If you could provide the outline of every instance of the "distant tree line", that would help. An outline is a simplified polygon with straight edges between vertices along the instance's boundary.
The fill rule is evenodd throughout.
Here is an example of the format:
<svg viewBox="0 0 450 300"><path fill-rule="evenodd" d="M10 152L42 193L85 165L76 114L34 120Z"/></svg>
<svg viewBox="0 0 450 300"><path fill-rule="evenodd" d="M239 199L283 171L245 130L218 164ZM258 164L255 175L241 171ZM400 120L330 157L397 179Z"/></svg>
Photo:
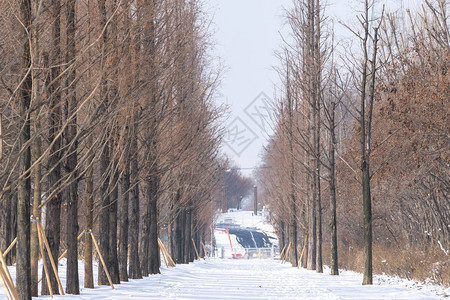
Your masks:
<svg viewBox="0 0 450 300"><path fill-rule="evenodd" d="M243 200L251 195L253 185L252 179L243 175L239 167L238 167L229 160L225 160L224 163L225 165L229 166L222 175L221 180L222 186L219 187L221 192L218 199L221 203L222 212L226 212L230 208L243 209Z"/></svg>

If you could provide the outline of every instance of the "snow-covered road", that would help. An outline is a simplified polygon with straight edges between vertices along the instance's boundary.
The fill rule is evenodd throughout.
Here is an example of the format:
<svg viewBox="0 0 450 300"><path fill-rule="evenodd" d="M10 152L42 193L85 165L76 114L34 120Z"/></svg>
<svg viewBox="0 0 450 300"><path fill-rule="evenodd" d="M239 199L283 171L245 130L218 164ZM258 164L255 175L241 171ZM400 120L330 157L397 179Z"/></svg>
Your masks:
<svg viewBox="0 0 450 300"><path fill-rule="evenodd" d="M289 264L282 264L277 260L256 260L210 259L200 261L187 265L180 265L175 268L162 268L161 275L155 275L139 280L135 280L117 285L114 291L107 287L97 287L93 290L83 288L80 296L57 296L55 299L158 299L224 299L228 300L237 299L361 299L406 299L410 300L419 299L443 299L423 291L394 285L376 283L372 286L361 286L362 275L357 273L344 271L340 276L331 276L327 274L318 274L314 272L290 267ZM1 290L0 298L6 298Z"/></svg>

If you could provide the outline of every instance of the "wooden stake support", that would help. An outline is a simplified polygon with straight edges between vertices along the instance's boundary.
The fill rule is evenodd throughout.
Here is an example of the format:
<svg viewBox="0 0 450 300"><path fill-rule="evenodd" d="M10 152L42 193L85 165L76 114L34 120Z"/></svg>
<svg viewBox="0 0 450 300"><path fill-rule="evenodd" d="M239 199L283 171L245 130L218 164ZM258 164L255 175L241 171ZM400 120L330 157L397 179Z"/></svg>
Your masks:
<svg viewBox="0 0 450 300"><path fill-rule="evenodd" d="M3 276L3 272L0 276L0 282L2 285L4 289L7 296L8 300L13 300L13 299L7 286Z"/></svg>
<svg viewBox="0 0 450 300"><path fill-rule="evenodd" d="M37 225L38 231L38 235L41 235L47 250L47 253L51 263L53 271L55 275L61 294L61 295L65 295L57 270L57 268L55 262L51 253L50 247L48 243L48 241L45 235L44 231L40 222L38 222ZM43 261L45 261L45 257L46 256L42 255ZM50 286L50 282L48 280L47 282L48 286Z"/></svg>
<svg viewBox="0 0 450 300"><path fill-rule="evenodd" d="M205 244L202 242L201 243L201 244L203 248L204 252L204 256L207 256L207 253Z"/></svg>
<svg viewBox="0 0 450 300"><path fill-rule="evenodd" d="M91 234L92 240L98 254L102 264L104 270L107 276L109 282L112 289L114 289L114 285L113 284L109 273L106 267L106 265L95 238L92 232L92 231L84 233L87 234Z"/></svg>
<svg viewBox="0 0 450 300"><path fill-rule="evenodd" d="M5 251L3 254L3 258L6 258L6 256L11 250L13 248L17 242L17 236L10 245Z"/></svg>
<svg viewBox="0 0 450 300"><path fill-rule="evenodd" d="M4 278L7 284L8 284L10 287L13 282L12 278L7 267L6 261L4 259L2 254L1 257L1 268L0 268L2 272L2 276L4 276Z"/></svg>
<svg viewBox="0 0 450 300"><path fill-rule="evenodd" d="M304 245L302 250L300 254L299 248L298 251L300 255L300 258L299 259L297 268L299 268L301 264L302 259L306 248L306 242L305 245Z"/></svg>
<svg viewBox="0 0 450 300"><path fill-rule="evenodd" d="M19 297L16 289L13 282L5 261L3 258L3 253L0 257L1 264L0 269L0 276L1 280L0 280L4 288L9 299L14 299L19 300Z"/></svg>
<svg viewBox="0 0 450 300"><path fill-rule="evenodd" d="M166 267L170 266L168 264L168 263L167 259L165 255L165 254L160 246L159 247L160 251L163 257ZM158 243L159 245L159 240Z"/></svg>
<svg viewBox="0 0 450 300"><path fill-rule="evenodd" d="M284 245L284 246L281 252L280 253L280 259L282 260L284 255L284 251L286 250L287 245Z"/></svg>
<svg viewBox="0 0 450 300"><path fill-rule="evenodd" d="M50 247L42 226L39 220L33 220L37 226L39 245L41 256L43 260L43 265L46 278L51 298L53 298L53 291L50 282L49 271L45 257L44 244L47 251L50 262L58 284L61 295L65 295L56 267L56 265L51 254ZM20 300L5 261L6 256L17 243L17 236L3 254L0 250L0 282L5 290L8 300ZM110 275L106 267L104 260L92 231L80 233L77 238L78 242L84 234L91 234L93 243L98 254L112 289L114 288ZM58 257L58 261L62 259L67 253L67 249ZM170 261L165 265L175 266L175 264L169 255ZM161 241L162 248L166 251L164 246ZM42 282L42 278L38 281L38 282ZM157 242L160 242L159 238Z"/></svg>
<svg viewBox="0 0 450 300"><path fill-rule="evenodd" d="M164 257L167 259L168 263L168 267L176 267L176 265L172 258L171 257L169 253L165 247L165 246L159 238L158 239L158 243L163 254L163 258Z"/></svg>
<svg viewBox="0 0 450 300"><path fill-rule="evenodd" d="M197 247L196 247L194 239L191 239L194 247L195 253L196 251L197 260L200 260L199 254L197 250Z"/></svg>
<svg viewBox="0 0 450 300"><path fill-rule="evenodd" d="M114 288L114 286L110 277L109 273L107 269L100 251L96 242L95 240L94 245L99 256L103 267L107 276L109 282L112 288L113 290ZM93 242L95 238L92 232L93 231L86 231L81 233L80 233L77 239L79 241L83 235L91 234L92 236ZM67 250L65 250L60 256L58 259L58 261L62 259L67 253ZM44 268L46 272L46 263L44 259ZM41 279L37 282L41 282L42 281L42 277ZM47 281L49 280L47 277Z"/></svg>
<svg viewBox="0 0 450 300"><path fill-rule="evenodd" d="M12 289L10 292L11 287L7 281L6 279L7 275L6 275L4 270L3 267L0 267L0 282L2 285L4 289L8 299L10 300L17 299L17 300L20 298L16 297L13 298L11 294L12 293ZM13 288L15 289L14 286Z"/></svg>
<svg viewBox="0 0 450 300"><path fill-rule="evenodd" d="M288 248L287 246L286 252L284 256L284 260L283 258L282 263L285 263L287 259L291 249L291 243L289 243Z"/></svg>
<svg viewBox="0 0 450 300"><path fill-rule="evenodd" d="M41 235L40 233L39 226L37 226L38 234L39 245L41 254L43 261L44 270L51 298L53 298L53 291L50 282L49 274L46 260L45 259L45 255L44 248ZM41 278L38 282L39 282L43 279Z"/></svg>
<svg viewBox="0 0 450 300"><path fill-rule="evenodd" d="M164 256L166 260L167 258L167 266L170 267L174 267L176 266L174 262L170 256L165 246L159 238L158 239L158 244L160 248L162 253L163 253L163 258Z"/></svg>
<svg viewBox="0 0 450 300"><path fill-rule="evenodd" d="M0 271L0 276L1 280L0 280L6 292L8 299L19 299L19 297L8 269L3 253L1 253L0 258L0 264L1 262Z"/></svg>

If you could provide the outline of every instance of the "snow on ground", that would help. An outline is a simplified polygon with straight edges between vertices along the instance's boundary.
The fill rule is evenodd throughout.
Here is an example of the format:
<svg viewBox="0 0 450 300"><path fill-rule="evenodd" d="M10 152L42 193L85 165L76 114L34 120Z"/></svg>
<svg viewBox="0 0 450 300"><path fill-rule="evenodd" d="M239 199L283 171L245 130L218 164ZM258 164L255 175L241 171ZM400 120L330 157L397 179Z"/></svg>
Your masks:
<svg viewBox="0 0 450 300"><path fill-rule="evenodd" d="M426 291L421 291L394 284L387 284L376 279L373 286L361 286L362 275L354 272L344 271L338 276L333 276L291 267L288 263L282 265L279 260L265 259L244 260L240 259L223 259L213 258L192 263L188 265L180 265L174 268L161 268L161 274L148 277L141 280L135 280L115 286L115 291L108 286L98 287L94 289L81 289L81 295L55 296L55 299L71 299L75 300L94 299L109 299L113 300L132 299L222 299L228 300L239 299L322 299L406 299L410 300L427 299L442 299ZM7 299L2 288L0 292L0 299ZM61 267L60 274L66 273L64 263ZM51 299L47 295L38 299ZM65 286L64 276L62 276L63 285ZM83 280L82 271L79 279Z"/></svg>
<svg viewBox="0 0 450 300"><path fill-rule="evenodd" d="M81 288L81 295L55 296L55 299L91 300L109 299L113 300L132 299L212 299L241 300L264 299L394 299L416 300L421 299L442 299L450 296L450 288L445 289L440 286L419 284L413 281L389 276L374 275L374 286L361 286L362 274L349 271L341 271L340 276L330 276L328 267L324 268L324 274L291 267L289 263L282 264L280 260L268 259L229 259L211 258L205 260L197 261L188 265L179 265L174 268L167 268L163 266L159 275L153 275L140 280L134 280L116 285L114 291L108 286L96 286L94 290ZM246 211L237 211L218 215L216 224L235 224L241 227L256 228L274 236L273 229L263 212L257 216L252 216L252 212ZM59 273L64 289L66 280L66 260L62 259L59 263ZM228 234L215 230L215 239L229 248ZM84 285L84 263L79 261L80 287ZM98 266L94 262L94 277L96 283ZM2 286L0 292L0 299L7 299ZM238 245L235 235L231 235L232 245ZM9 267L12 277L15 278L15 267ZM50 299L49 295L38 299ZM43 269L40 265L39 272Z"/></svg>

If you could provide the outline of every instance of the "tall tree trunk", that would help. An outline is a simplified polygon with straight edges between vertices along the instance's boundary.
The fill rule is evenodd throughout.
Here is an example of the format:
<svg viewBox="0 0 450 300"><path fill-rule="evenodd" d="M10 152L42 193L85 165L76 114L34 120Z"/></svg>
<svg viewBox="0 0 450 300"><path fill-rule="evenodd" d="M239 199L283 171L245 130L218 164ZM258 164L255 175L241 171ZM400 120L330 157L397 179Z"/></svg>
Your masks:
<svg viewBox="0 0 450 300"><path fill-rule="evenodd" d="M191 209L191 227L190 225L191 238L190 257L189 262L194 262L195 259L197 259L197 255L195 251L194 244L195 243L198 252L199 248L196 241L196 233L195 229L196 225L196 221L194 211L195 210ZM194 243L193 241L194 239Z"/></svg>
<svg viewBox="0 0 450 300"><path fill-rule="evenodd" d="M41 219L41 214L39 206L41 203L41 196L42 192L41 185L41 164L39 161L33 169L33 179L34 189L33 194L32 217L33 222L31 225L31 238L30 242L31 246L31 292L33 297L38 297L38 272L39 250L38 233L37 229L38 223L36 221ZM42 143L40 135L41 126L40 125L40 110L37 110L35 114L34 126L35 142L33 145L33 160L35 161L42 155L41 151ZM32 55L33 63L36 67L39 62L39 43L38 28L35 26L32 30ZM32 82L32 102L36 105L38 101L40 101L38 93L39 91L39 79L36 70L32 70L33 81ZM37 16L38 6L38 1L34 0L32 3L33 17Z"/></svg>
<svg viewBox="0 0 450 300"><path fill-rule="evenodd" d="M139 124L140 117L139 113L141 110L139 102L135 101L133 106L130 154L131 159L130 166L131 199L130 212L129 217L130 221L129 233L130 245L129 278L134 279L138 279L142 278L141 266L139 254L139 232L140 210L139 172L141 166L138 161L139 157L138 152L139 146L138 142ZM134 58L134 82L140 82L140 76L141 48L141 35L140 28L143 16L140 7L142 2L138 1L137 3L135 23L137 30L134 34L134 44L133 48Z"/></svg>
<svg viewBox="0 0 450 300"><path fill-rule="evenodd" d="M129 208L130 172L129 149L127 146L125 149L125 158L124 169L121 182L121 194L119 208L119 242L118 249L119 267L119 271L120 281L128 282L128 273L127 269L128 259L128 238L129 220L128 216L129 212L128 206ZM127 126L126 134L128 137L129 131Z"/></svg>
<svg viewBox="0 0 450 300"><path fill-rule="evenodd" d="M175 251L174 236L175 233L174 220L171 222L169 222L168 227L168 246L169 252L171 255L174 260L175 258L175 254L174 256ZM169 211L173 211L173 209L172 204Z"/></svg>
<svg viewBox="0 0 450 300"><path fill-rule="evenodd" d="M93 215L94 201L93 197L94 189L94 181L93 167L94 153L90 153L91 156L88 162L88 166L86 178L86 205L85 228L85 232L92 232L93 228ZM93 269L93 245L92 238L91 234L85 234L85 247L84 249L85 267L84 288L94 288ZM88 141L88 149L92 149L93 140L92 136L89 136Z"/></svg>
<svg viewBox="0 0 450 300"><path fill-rule="evenodd" d="M101 196L101 205L99 215L99 249L101 253L105 260L106 265L107 269L109 266L110 240L109 242L110 234L110 219L109 215L110 197L110 182L108 172L110 172L109 168L110 160L109 142L105 140L105 144L102 151L100 159L100 173L102 177ZM99 285L109 285L107 277L101 261L99 261L98 282Z"/></svg>
<svg viewBox="0 0 450 300"><path fill-rule="evenodd" d="M38 271L39 251L39 247L37 225L36 221L41 219L41 214L39 206L41 203L41 164L37 163L33 170L33 182L34 186L33 197L32 214L32 218L35 222L31 224L31 289L33 298L38 296ZM38 135L34 144L34 158L36 159L41 156L41 139ZM40 123L38 114L36 115L35 124L35 133L39 132L40 128Z"/></svg>
<svg viewBox="0 0 450 300"><path fill-rule="evenodd" d="M309 190L308 193L309 195L308 200L309 204L308 211L308 251L307 270L316 270L316 241L317 243L316 234L316 211L314 187L314 181L311 174L307 174Z"/></svg>
<svg viewBox="0 0 450 300"><path fill-rule="evenodd" d="M31 51L28 36L28 30L31 26L32 13L30 0L22 0L20 9L21 11L21 19L24 29L21 36L23 40L23 57L22 63L24 78L23 82L20 88L19 101L20 116L24 123L21 128L19 142L19 149L24 149L19 159L19 176L22 176L18 184L18 192L17 219L18 223L17 230L17 254L16 279L20 284L17 285L17 289L20 299L31 299L31 276L30 231L30 213L31 181L30 175L31 157L31 149L27 144L30 139L30 117L29 108L31 99L32 81L32 75L29 69L31 66Z"/></svg>
<svg viewBox="0 0 450 300"><path fill-rule="evenodd" d="M109 221L110 225L109 232L109 243L110 241L109 250L108 269L110 273L111 281L112 279L113 284L120 284L119 271L118 257L117 248L117 221L118 217L117 213L118 205L118 178L119 176L118 171L115 171L112 184L113 188L110 199L111 203L109 207Z"/></svg>
<svg viewBox="0 0 450 300"><path fill-rule="evenodd" d="M156 162L154 162L154 168L156 172L151 176L150 184L149 188L150 206L150 221L149 244L149 260L148 264L149 270L149 274L160 274L160 257L158 241L158 210L157 203L159 191L159 175L157 175L157 171ZM157 145L155 144L153 148Z"/></svg>
<svg viewBox="0 0 450 300"><path fill-rule="evenodd" d="M119 177L120 150L119 150L118 144L120 140L118 121L113 121L115 122L113 130L114 134L110 136L111 142L111 156L112 162L111 166L112 182L110 182L110 186L111 194L110 198L109 215L110 228L109 229L109 242L110 242L108 259L109 269L111 279L113 284L120 284L119 268L117 244L118 203L119 195L118 187ZM108 39L109 47L111 53L106 61L106 69L111 71L108 82L109 100L113 110L117 109L117 103L120 103L119 84L121 74L119 74L118 67L119 63L118 28L118 19L117 14L113 13L111 17L111 21L109 25L109 35ZM113 7L118 7L120 0L113 0L112 3Z"/></svg>
<svg viewBox="0 0 450 300"><path fill-rule="evenodd" d="M323 273L322 252L322 213L321 200L320 167L320 161L318 161L316 167L317 167L316 172L316 195L317 203L316 222L317 220L316 229L316 236L317 240L316 245L317 249L316 256L316 271L319 273Z"/></svg>
<svg viewBox="0 0 450 300"><path fill-rule="evenodd" d="M8 241L7 243L9 231L9 212L10 208L9 193L4 193L1 195L0 208L0 221L1 219L0 226L0 249L6 249L8 246ZM9 256L7 255L6 259Z"/></svg>
<svg viewBox="0 0 450 300"><path fill-rule="evenodd" d="M129 229L130 249L129 278L134 279L141 279L142 275L139 254L139 219L140 215L139 200L139 175L138 150L138 119L136 109L133 114L133 120L132 137L130 151L132 151L131 156L131 169L130 173L131 189L130 225Z"/></svg>
<svg viewBox="0 0 450 300"><path fill-rule="evenodd" d="M371 202L371 198L369 172L369 166L368 162L364 158L361 166L362 180L363 206L364 222L364 271L363 284L372 284L372 223Z"/></svg>
<svg viewBox="0 0 450 300"><path fill-rule="evenodd" d="M76 1L67 1L66 26L67 37L66 52L66 62L69 69L67 75L66 87L67 91L66 106L66 120L68 124L65 131L65 143L67 146L66 171L70 178L68 187L65 188L65 192L67 208L67 233L66 237L67 247L67 257L66 292L69 294L80 294L79 284L77 238L79 229L78 226L78 180L77 163L78 163L77 118L76 112L77 106L77 101L75 89L75 67L70 65L73 64L75 59L75 9Z"/></svg>
<svg viewBox="0 0 450 300"><path fill-rule="evenodd" d="M191 237L191 224L192 220L190 204L188 204L188 206L185 210L185 219L184 228L183 233L184 231L183 242L184 249L183 252L183 263L188 264L190 260L190 256L192 244Z"/></svg>
<svg viewBox="0 0 450 300"><path fill-rule="evenodd" d="M372 218L370 176L371 137L371 128L373 108L375 89L377 56L378 28L374 28L374 35L371 39L373 42L371 61L368 57L368 47L367 42L370 36L369 32L370 28L369 23L369 2L365 1L365 16L363 44L364 57L361 87L361 105L360 114L361 136L361 178L363 202L363 212L364 216L363 220L364 228L364 268L363 285L373 284L372 263ZM369 68L369 62L370 66L369 90L366 94L367 84L367 75ZM369 105L368 110L366 114L366 105Z"/></svg>
<svg viewBox="0 0 450 300"><path fill-rule="evenodd" d="M319 0L316 0L314 15L315 19L314 38L314 47L315 85L316 90L314 95L316 96L315 103L316 124L315 127L316 132L315 137L315 151L316 163L315 174L317 211L317 228L316 226L317 234L316 272L323 273L322 254L322 218L321 195L321 180L320 173L321 163L320 158L321 154L320 145L321 111L321 62L320 39L320 28L321 24L320 15L320 5Z"/></svg>
<svg viewBox="0 0 450 300"><path fill-rule="evenodd" d="M62 198L59 190L61 174L62 140L58 135L61 129L62 116L61 109L61 103L60 66L60 39L61 35L60 24L61 0L54 0L51 7L52 13L52 48L50 64L51 64L51 75L48 88L50 99L49 109L50 113L49 122L49 140L54 142L49 154L48 165L48 169L51 170L48 177L49 191L54 193L53 199L47 199L48 203L46 204L45 233L47 237L51 251L48 255L52 255L54 260L57 261L59 253L60 243L60 222L61 204ZM49 270L50 283L54 293L59 294L58 284L55 275ZM47 295L50 293L45 275L43 276L42 294ZM49 258L46 256L47 266L51 265Z"/></svg>
<svg viewBox="0 0 450 300"><path fill-rule="evenodd" d="M290 73L288 68L286 76L287 99L288 103L288 131L289 161L289 202L291 207L289 227L289 241L291 245L289 256L290 261L293 267L296 267L298 263L297 250L297 207L295 191L295 185L294 146L293 144L294 140L294 135L295 101L291 94Z"/></svg>
<svg viewBox="0 0 450 300"><path fill-rule="evenodd" d="M85 203L85 221L84 228L85 232L84 237L84 279L84 288L94 288L93 267L93 239L92 241L93 223L94 197L94 165L95 153L93 149L93 137L92 133L87 138L87 143L86 147L90 153L87 161L87 165L85 181L86 200ZM87 17L87 24L88 28L91 28L91 17L90 13L91 3L89 0L87 3L88 10ZM92 49L88 53L88 59L89 63L92 63ZM87 36L89 44L91 41L91 34L92 30L89 30ZM93 77L91 72L89 72L89 77ZM88 114L92 115L92 111L89 110ZM95 108L94 104L89 108Z"/></svg>
<svg viewBox="0 0 450 300"><path fill-rule="evenodd" d="M177 263L184 263L183 259L184 257L184 237L185 215L185 209L180 207L180 211L176 219L175 226L175 240L174 238Z"/></svg>
<svg viewBox="0 0 450 300"><path fill-rule="evenodd" d="M308 210L309 214L308 219L308 259L307 266L308 270L316 270L317 250L317 222L316 218L317 208L317 194L315 154L316 136L317 133L316 128L316 91L315 65L314 54L315 20L314 16L315 8L315 0L308 0L308 11L307 20L308 24L307 43L307 50L308 78L308 97L309 95L308 123L307 136L309 136L311 148L314 153L309 153L308 166L309 170L307 175L308 193Z"/></svg>
<svg viewBox="0 0 450 300"><path fill-rule="evenodd" d="M10 245L15 237L17 236L17 217L18 197L18 193L13 193L8 195L7 202L7 216L6 223L7 221L6 232L6 245ZM8 266L13 265L16 261L16 250L17 246L15 246L6 257L6 262Z"/></svg>
<svg viewBox="0 0 450 300"><path fill-rule="evenodd" d="M109 208L111 203L110 194L111 175L110 175L112 167L110 166L111 158L110 147L111 149L110 138L110 134L106 133L103 141L103 148L100 157L101 195L99 218L99 249L106 262L105 261L107 269L109 266L110 240L110 225ZM100 27L104 29L102 39L102 55L105 59L107 51L108 36L107 19L107 11L106 9L105 0L98 0L98 4L101 15L100 20ZM104 74L106 66L104 61L102 61L102 81L100 91L101 106L104 111L107 111L109 106L108 81L105 74ZM98 285L109 285L109 283L104 268L99 260L98 281Z"/></svg>
<svg viewBox="0 0 450 300"><path fill-rule="evenodd" d="M129 232L130 226L129 221L130 185L130 148L132 141L132 127L130 123L135 121L127 117L125 122L124 141L124 166L121 181L121 192L119 202L119 232L118 251L119 277L120 281L128 282L128 252ZM127 0L122 2L123 18L123 22L126 32L127 37L123 43L122 54L125 55L126 59L125 65L128 67L133 66L132 55L129 51L132 47L131 42L131 29L132 11L131 1ZM126 84L129 88L128 93L133 87L133 76L128 76L126 79ZM133 102L129 107L131 112L135 107Z"/></svg>
<svg viewBox="0 0 450 300"><path fill-rule="evenodd" d="M148 255L149 247L150 223L151 206L150 208L150 197L149 186L147 186L145 197L143 210L144 210L142 217L141 239L139 247L141 270L143 276L148 276L149 272L148 273L149 267L148 263L149 259Z"/></svg>
<svg viewBox="0 0 450 300"><path fill-rule="evenodd" d="M331 243L331 275L339 275L338 262L337 234L336 207L336 188L335 165L335 143L336 139L335 132L335 102L331 102L331 107L329 112L330 116L329 125L329 130L330 134L329 141L330 176L329 182L330 198L330 212L331 216L330 221Z"/></svg>
<svg viewBox="0 0 450 300"><path fill-rule="evenodd" d="M172 256L173 257L176 263L182 263L183 251L182 239L183 237L182 231L183 227L183 213L182 208L178 207L179 208L175 208L180 201L181 196L181 192L178 188L175 198L174 205L175 210L173 212L176 216L173 223L174 230L173 228L173 236L172 240L174 253L173 251Z"/></svg>
<svg viewBox="0 0 450 300"><path fill-rule="evenodd" d="M291 220L289 226L289 241L291 245L290 251L289 255L290 261L293 267L296 267L298 263L297 256L297 228L296 211L295 207L293 207L293 211L291 214Z"/></svg>
<svg viewBox="0 0 450 300"><path fill-rule="evenodd" d="M363 220L364 242L364 271L363 284L372 284L371 247L371 239L372 233L371 227L370 194L370 185L368 173L369 172L367 163L366 150L366 115L365 111L366 103L366 98L368 63L368 50L367 44L369 33L368 24L365 24L365 33L363 41L364 60L361 81L361 94L360 105L361 109L360 114L361 138L360 142L361 152L361 178L363 202L363 212L364 216ZM368 17L368 4L366 0L366 17Z"/></svg>

